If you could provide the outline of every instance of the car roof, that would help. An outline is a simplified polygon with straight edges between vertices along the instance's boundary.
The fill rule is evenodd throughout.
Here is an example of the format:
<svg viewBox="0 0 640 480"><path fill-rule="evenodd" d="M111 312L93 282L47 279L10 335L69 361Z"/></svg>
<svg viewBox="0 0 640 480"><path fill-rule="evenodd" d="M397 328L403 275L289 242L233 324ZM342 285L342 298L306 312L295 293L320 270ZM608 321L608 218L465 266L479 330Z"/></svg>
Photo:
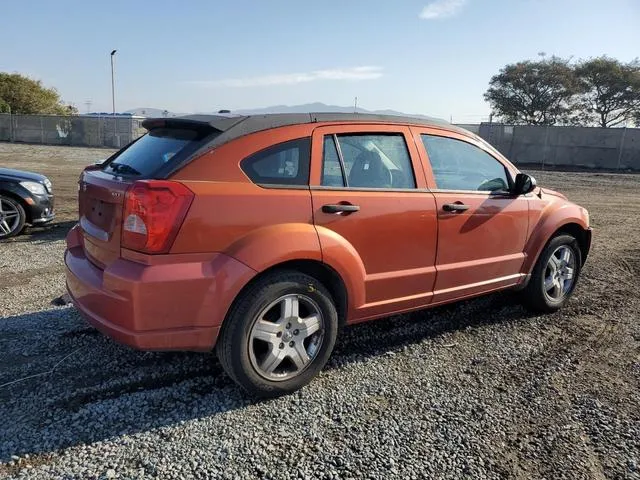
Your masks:
<svg viewBox="0 0 640 480"><path fill-rule="evenodd" d="M283 113L281 114L242 115L227 114L223 115L210 115L200 114L177 117L148 119L142 122L143 127L150 129L162 126L176 126L208 127L221 132L208 144L209 148L223 144L235 139L249 134L282 126L325 122L382 123L386 124L415 125L443 128L452 131L469 135L468 131L436 118L356 113Z"/></svg>

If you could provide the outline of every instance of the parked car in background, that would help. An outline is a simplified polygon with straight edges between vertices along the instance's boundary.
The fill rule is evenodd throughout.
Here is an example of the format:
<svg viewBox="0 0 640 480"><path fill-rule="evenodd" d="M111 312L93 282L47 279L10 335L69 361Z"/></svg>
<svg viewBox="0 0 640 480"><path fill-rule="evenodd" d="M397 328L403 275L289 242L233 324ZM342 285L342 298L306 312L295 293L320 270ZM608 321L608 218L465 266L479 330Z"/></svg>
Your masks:
<svg viewBox="0 0 640 480"><path fill-rule="evenodd" d="M34 225L42 225L54 219L54 199L52 185L48 178L37 173L5 168L0 168L0 240L20 234L27 224Z"/></svg>
<svg viewBox="0 0 640 480"><path fill-rule="evenodd" d="M476 135L451 125L422 119L358 114L290 114L240 117L196 116L144 121L149 132L99 165L89 167L81 174L79 195L80 223L68 233L65 257L68 290L77 308L93 325L118 341L143 350L215 350L227 374L255 395L272 396L294 391L309 382L327 362L341 326L437 305L505 289L520 289L526 304L545 313L563 307L572 293L592 242L588 212L556 192L542 188Z"/></svg>

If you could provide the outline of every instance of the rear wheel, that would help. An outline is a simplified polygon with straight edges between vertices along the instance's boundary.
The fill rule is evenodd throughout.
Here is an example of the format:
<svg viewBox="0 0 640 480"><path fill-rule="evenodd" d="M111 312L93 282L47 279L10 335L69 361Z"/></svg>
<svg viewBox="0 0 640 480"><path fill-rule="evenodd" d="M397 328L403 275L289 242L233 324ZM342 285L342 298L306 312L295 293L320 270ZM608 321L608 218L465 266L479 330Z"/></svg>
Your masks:
<svg viewBox="0 0 640 480"><path fill-rule="evenodd" d="M24 209L21 204L12 198L0 195L0 239L8 238L19 234L24 228L26 220L26 215Z"/></svg>
<svg viewBox="0 0 640 480"><path fill-rule="evenodd" d="M562 234L553 238L547 245L541 254L535 266L529 283L522 293L524 304L537 311L548 312L553 312L564 306L572 294L577 282L582 264L581 251L575 238L570 235Z"/></svg>
<svg viewBox="0 0 640 480"><path fill-rule="evenodd" d="M223 326L217 346L218 357L227 374L251 394L264 397L277 396L295 391L310 382L327 362L335 343L338 325L337 312L331 296L324 286L313 277L293 271L280 271L266 275L241 294L234 304Z"/></svg>

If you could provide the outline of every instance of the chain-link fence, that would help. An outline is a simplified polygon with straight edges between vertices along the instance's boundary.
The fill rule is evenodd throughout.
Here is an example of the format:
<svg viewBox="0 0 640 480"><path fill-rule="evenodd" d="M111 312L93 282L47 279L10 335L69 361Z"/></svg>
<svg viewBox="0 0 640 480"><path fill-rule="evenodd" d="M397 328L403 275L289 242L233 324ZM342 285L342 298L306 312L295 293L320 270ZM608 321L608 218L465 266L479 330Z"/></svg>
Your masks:
<svg viewBox="0 0 640 480"><path fill-rule="evenodd" d="M22 115L0 114L0 141L64 145L118 148L127 144L147 131L141 125L143 118L123 116L65 116L43 115Z"/></svg>

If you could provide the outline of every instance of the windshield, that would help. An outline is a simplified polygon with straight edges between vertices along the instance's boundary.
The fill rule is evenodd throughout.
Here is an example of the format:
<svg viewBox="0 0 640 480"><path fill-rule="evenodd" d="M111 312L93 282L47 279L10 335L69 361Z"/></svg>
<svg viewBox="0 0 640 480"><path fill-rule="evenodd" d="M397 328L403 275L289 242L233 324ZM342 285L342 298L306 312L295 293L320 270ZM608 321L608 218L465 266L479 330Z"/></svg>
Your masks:
<svg viewBox="0 0 640 480"><path fill-rule="evenodd" d="M152 130L137 141L131 144L104 166L103 171L120 175L128 175L146 177L151 175L180 153L187 154L194 150L198 141L202 139L205 134L191 129L161 128Z"/></svg>

